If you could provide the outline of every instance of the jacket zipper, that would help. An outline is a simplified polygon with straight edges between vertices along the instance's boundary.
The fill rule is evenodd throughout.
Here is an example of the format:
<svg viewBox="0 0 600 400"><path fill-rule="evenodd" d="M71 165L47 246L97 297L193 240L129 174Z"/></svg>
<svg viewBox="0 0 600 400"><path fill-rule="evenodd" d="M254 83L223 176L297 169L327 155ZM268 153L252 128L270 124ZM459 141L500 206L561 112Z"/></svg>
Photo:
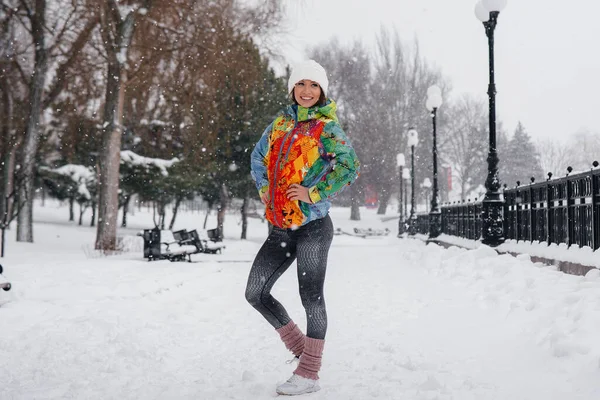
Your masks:
<svg viewBox="0 0 600 400"><path fill-rule="evenodd" d="M294 119L294 125L292 129L285 135L280 148L277 160L276 159L275 170L271 199L273 214L276 223L279 224L279 222L277 219L277 214L275 208L275 195L277 180L277 174L279 170L279 165L281 161L281 154L283 150L285 144L290 135L293 133L297 125L296 119ZM289 147L288 150L289 153Z"/></svg>

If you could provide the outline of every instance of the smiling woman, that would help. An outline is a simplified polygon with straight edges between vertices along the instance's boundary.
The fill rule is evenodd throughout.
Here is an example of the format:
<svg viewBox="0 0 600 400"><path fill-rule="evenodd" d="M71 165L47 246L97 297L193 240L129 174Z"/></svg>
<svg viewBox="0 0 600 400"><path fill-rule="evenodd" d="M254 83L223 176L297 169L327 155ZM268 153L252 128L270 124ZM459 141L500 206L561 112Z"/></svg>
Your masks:
<svg viewBox="0 0 600 400"><path fill-rule="evenodd" d="M295 65L288 81L289 98L294 104L285 109L266 130L251 155L252 176L262 201L266 207L266 217L274 227L257 255L250 271L246 289L246 299L276 330L285 345L300 361L291 379L276 388L279 394L294 395L320 390L318 382L327 324L327 318L323 290L328 254L333 236L333 226L329 215L330 199L354 181L358 175L359 163L353 148L338 122L335 101L327 99L328 79L324 68L312 59ZM273 285L297 259L299 290L307 321L306 336L292 320L285 309L270 293Z"/></svg>

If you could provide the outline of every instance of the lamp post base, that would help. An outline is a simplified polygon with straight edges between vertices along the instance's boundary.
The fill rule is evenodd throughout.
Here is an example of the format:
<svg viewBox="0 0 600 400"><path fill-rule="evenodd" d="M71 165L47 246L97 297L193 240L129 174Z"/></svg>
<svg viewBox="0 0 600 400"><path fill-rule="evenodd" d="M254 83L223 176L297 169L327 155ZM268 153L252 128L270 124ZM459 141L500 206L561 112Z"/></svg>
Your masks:
<svg viewBox="0 0 600 400"><path fill-rule="evenodd" d="M396 235L400 238L404 236L403 235L406 231L406 221L401 217L399 218L398 231L398 235Z"/></svg>
<svg viewBox="0 0 600 400"><path fill-rule="evenodd" d="M500 246L505 240L504 236L503 217L503 207L504 201L497 195L496 199L489 199L487 193L485 198L482 202L482 243L492 247ZM496 197L492 195L491 197Z"/></svg>
<svg viewBox="0 0 600 400"><path fill-rule="evenodd" d="M407 220L408 228L408 235L413 236L417 234L417 221L416 217L414 218L409 218L408 222Z"/></svg>
<svg viewBox="0 0 600 400"><path fill-rule="evenodd" d="M439 211L433 211L429 213L429 239L433 239L438 237L441 233L441 212Z"/></svg>

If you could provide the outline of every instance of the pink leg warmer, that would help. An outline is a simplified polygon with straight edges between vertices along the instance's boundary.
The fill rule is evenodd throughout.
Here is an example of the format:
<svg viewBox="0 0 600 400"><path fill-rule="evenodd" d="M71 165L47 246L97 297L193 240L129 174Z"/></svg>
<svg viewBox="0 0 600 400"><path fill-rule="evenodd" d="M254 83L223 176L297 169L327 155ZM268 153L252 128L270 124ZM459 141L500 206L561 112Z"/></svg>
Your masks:
<svg viewBox="0 0 600 400"><path fill-rule="evenodd" d="M305 344L305 336L297 325L292 321L282 327L275 330L279 333L279 334L287 349L291 351L295 356L300 356L303 352Z"/></svg>
<svg viewBox="0 0 600 400"><path fill-rule="evenodd" d="M321 366L322 356L324 345L324 340L307 337L306 338L304 346L304 350L300 358L299 364L294 373L306 378L315 380L319 379L318 373Z"/></svg>

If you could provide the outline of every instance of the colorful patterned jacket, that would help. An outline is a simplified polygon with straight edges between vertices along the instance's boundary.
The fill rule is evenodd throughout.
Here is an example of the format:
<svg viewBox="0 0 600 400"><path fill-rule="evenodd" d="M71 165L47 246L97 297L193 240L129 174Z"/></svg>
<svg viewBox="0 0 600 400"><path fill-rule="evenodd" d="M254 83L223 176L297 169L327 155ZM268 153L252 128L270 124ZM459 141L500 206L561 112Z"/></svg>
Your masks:
<svg viewBox="0 0 600 400"><path fill-rule="evenodd" d="M269 202L266 208L266 218L275 226L282 228L296 228L309 222L326 216L331 205L329 200L357 178L360 165L354 150L339 123L335 112L337 107L334 101L328 100L327 105L308 108L297 105L290 106L281 113L265 131L251 154L251 172L260 196L269 191ZM295 182L307 188L313 204L287 199L286 192L289 186Z"/></svg>

